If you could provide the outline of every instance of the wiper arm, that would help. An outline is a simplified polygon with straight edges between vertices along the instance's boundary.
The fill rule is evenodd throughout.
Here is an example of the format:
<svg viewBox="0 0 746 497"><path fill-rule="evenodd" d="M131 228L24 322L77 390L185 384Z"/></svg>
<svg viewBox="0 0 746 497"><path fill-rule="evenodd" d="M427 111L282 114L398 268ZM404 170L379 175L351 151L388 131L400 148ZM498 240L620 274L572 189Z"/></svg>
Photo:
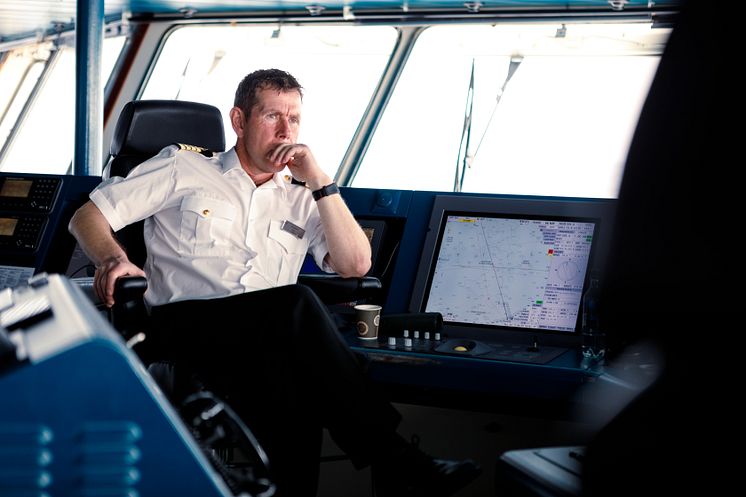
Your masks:
<svg viewBox="0 0 746 497"><path fill-rule="evenodd" d="M464 175L467 165L468 151L470 140L472 120L473 101L474 89L474 77L475 59L472 59L471 71L469 87L467 92L466 107L462 132L458 153L455 173L453 191L460 192L463 184ZM462 151L464 152L462 159Z"/></svg>
<svg viewBox="0 0 746 497"><path fill-rule="evenodd" d="M472 161L474 160L488 131L503 94L508 83L524 59L522 55L513 55L510 60L507 76L502 85L498 90L495 103L492 110L490 117L474 153L472 157Z"/></svg>

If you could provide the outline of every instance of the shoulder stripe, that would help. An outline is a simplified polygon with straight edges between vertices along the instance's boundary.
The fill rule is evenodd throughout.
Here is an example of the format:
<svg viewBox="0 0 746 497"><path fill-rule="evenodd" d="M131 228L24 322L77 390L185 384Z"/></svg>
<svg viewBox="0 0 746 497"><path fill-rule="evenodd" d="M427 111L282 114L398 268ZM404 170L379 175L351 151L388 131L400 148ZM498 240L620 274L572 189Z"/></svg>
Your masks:
<svg viewBox="0 0 746 497"><path fill-rule="evenodd" d="M285 182L294 185L302 186L307 187L306 183L302 181L300 181L296 179L290 175L285 175L284 178Z"/></svg>
<svg viewBox="0 0 746 497"><path fill-rule="evenodd" d="M175 144L180 150L193 152L198 153L206 157L213 157L213 152L205 148L193 145L178 143Z"/></svg>

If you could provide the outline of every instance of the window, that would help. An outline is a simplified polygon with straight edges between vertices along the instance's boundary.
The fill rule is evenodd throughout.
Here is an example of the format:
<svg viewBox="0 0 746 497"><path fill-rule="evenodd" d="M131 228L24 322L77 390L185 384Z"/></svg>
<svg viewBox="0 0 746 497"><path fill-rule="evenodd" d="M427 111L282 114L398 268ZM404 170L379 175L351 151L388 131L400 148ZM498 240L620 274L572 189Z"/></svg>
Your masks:
<svg viewBox="0 0 746 497"><path fill-rule="evenodd" d="M303 122L298 140L309 145L322 168L333 177L372 95L396 41L396 29L384 26L251 26L234 25L230 26L189 26L178 29L169 35L140 99L173 99L197 101L216 106L223 114L227 148L237 140L229 121L229 111L232 107L236 87L245 75L257 69L276 68L286 70L295 76L304 89Z"/></svg>
<svg viewBox="0 0 746 497"><path fill-rule="evenodd" d="M75 122L75 49L71 46L62 45L58 47L51 42L44 42L17 49L7 54L6 63L0 66L0 118L0 147L5 151L0 158L0 170L11 172L57 174L66 174L72 161L74 145ZM124 43L124 35L104 39L102 54L102 82L110 74ZM39 80L48 64L45 79ZM40 84L38 90L33 94L34 85ZM28 106L26 113L21 112L24 106Z"/></svg>
<svg viewBox="0 0 746 497"><path fill-rule="evenodd" d="M358 187L454 191L454 182L462 184L460 191L472 192L616 198L629 143L668 34L668 29L652 29L649 24L625 23L621 24L522 24L430 27L421 34L411 54L352 184ZM456 172L465 166L462 180Z"/></svg>
<svg viewBox="0 0 746 497"><path fill-rule="evenodd" d="M0 68L0 108L0 143L4 143L10 132L42 71L44 64L49 57L49 50L39 45L15 50L5 53Z"/></svg>

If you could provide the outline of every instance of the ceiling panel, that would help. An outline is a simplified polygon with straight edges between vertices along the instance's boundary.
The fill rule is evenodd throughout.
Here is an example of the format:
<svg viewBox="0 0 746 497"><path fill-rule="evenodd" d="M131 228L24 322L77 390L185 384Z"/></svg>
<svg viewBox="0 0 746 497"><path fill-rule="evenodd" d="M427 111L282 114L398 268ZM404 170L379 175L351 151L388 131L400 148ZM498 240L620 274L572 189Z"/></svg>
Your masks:
<svg viewBox="0 0 746 497"><path fill-rule="evenodd" d="M622 5L628 9L633 8L664 7L679 4L678 0L653 1L647 0L503 0L470 2L447 0L402 0L332 1L278 0L271 1L257 0L104 0L104 8L107 19L118 19L130 13L178 14L184 12L204 14L223 12L246 12L277 11L308 15L306 5L317 5L329 10L339 11L346 6L357 12L376 9L414 11L422 9L457 9L466 11L468 6L480 4L482 9L552 8L561 10L583 8L611 9ZM0 43L36 35L54 33L56 29L71 29L76 15L76 0L0 0Z"/></svg>

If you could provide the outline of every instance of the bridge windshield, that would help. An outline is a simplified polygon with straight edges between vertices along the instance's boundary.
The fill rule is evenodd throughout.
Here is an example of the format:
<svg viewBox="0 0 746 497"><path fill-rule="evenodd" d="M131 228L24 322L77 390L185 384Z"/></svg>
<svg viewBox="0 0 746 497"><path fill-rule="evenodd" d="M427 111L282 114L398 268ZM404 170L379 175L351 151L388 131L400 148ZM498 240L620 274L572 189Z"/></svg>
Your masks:
<svg viewBox="0 0 746 497"><path fill-rule="evenodd" d="M257 68L280 67L296 75L305 89L303 125L300 140L310 145L328 174L353 187L609 198L616 198L629 141L671 29L639 21L526 22L514 21L489 24L444 23L427 25L349 24L218 23L177 25L167 33L149 70L135 98L192 100L216 105L223 113L228 147L236 141L227 117L237 83L247 73ZM0 170L60 174L68 173L73 152L74 54L70 41L27 45L4 53L0 67ZM104 75L111 73L126 36L107 36L104 46ZM45 147L34 146L43 135Z"/></svg>
<svg viewBox="0 0 746 497"><path fill-rule="evenodd" d="M302 140L312 145L330 176L343 163L354 133L367 149L359 165L354 164L350 185L358 187L616 198L627 149L643 102L668 35L668 29L656 29L649 23L583 23L512 23L492 25L443 25L424 27L356 26L189 26L178 29L168 38L141 98L176 98L213 103L227 114L236 82L251 69L272 66L285 68L297 76L306 89ZM380 107L377 125L360 125L394 49L398 32L415 43L385 105ZM227 144L235 139L226 120Z"/></svg>

